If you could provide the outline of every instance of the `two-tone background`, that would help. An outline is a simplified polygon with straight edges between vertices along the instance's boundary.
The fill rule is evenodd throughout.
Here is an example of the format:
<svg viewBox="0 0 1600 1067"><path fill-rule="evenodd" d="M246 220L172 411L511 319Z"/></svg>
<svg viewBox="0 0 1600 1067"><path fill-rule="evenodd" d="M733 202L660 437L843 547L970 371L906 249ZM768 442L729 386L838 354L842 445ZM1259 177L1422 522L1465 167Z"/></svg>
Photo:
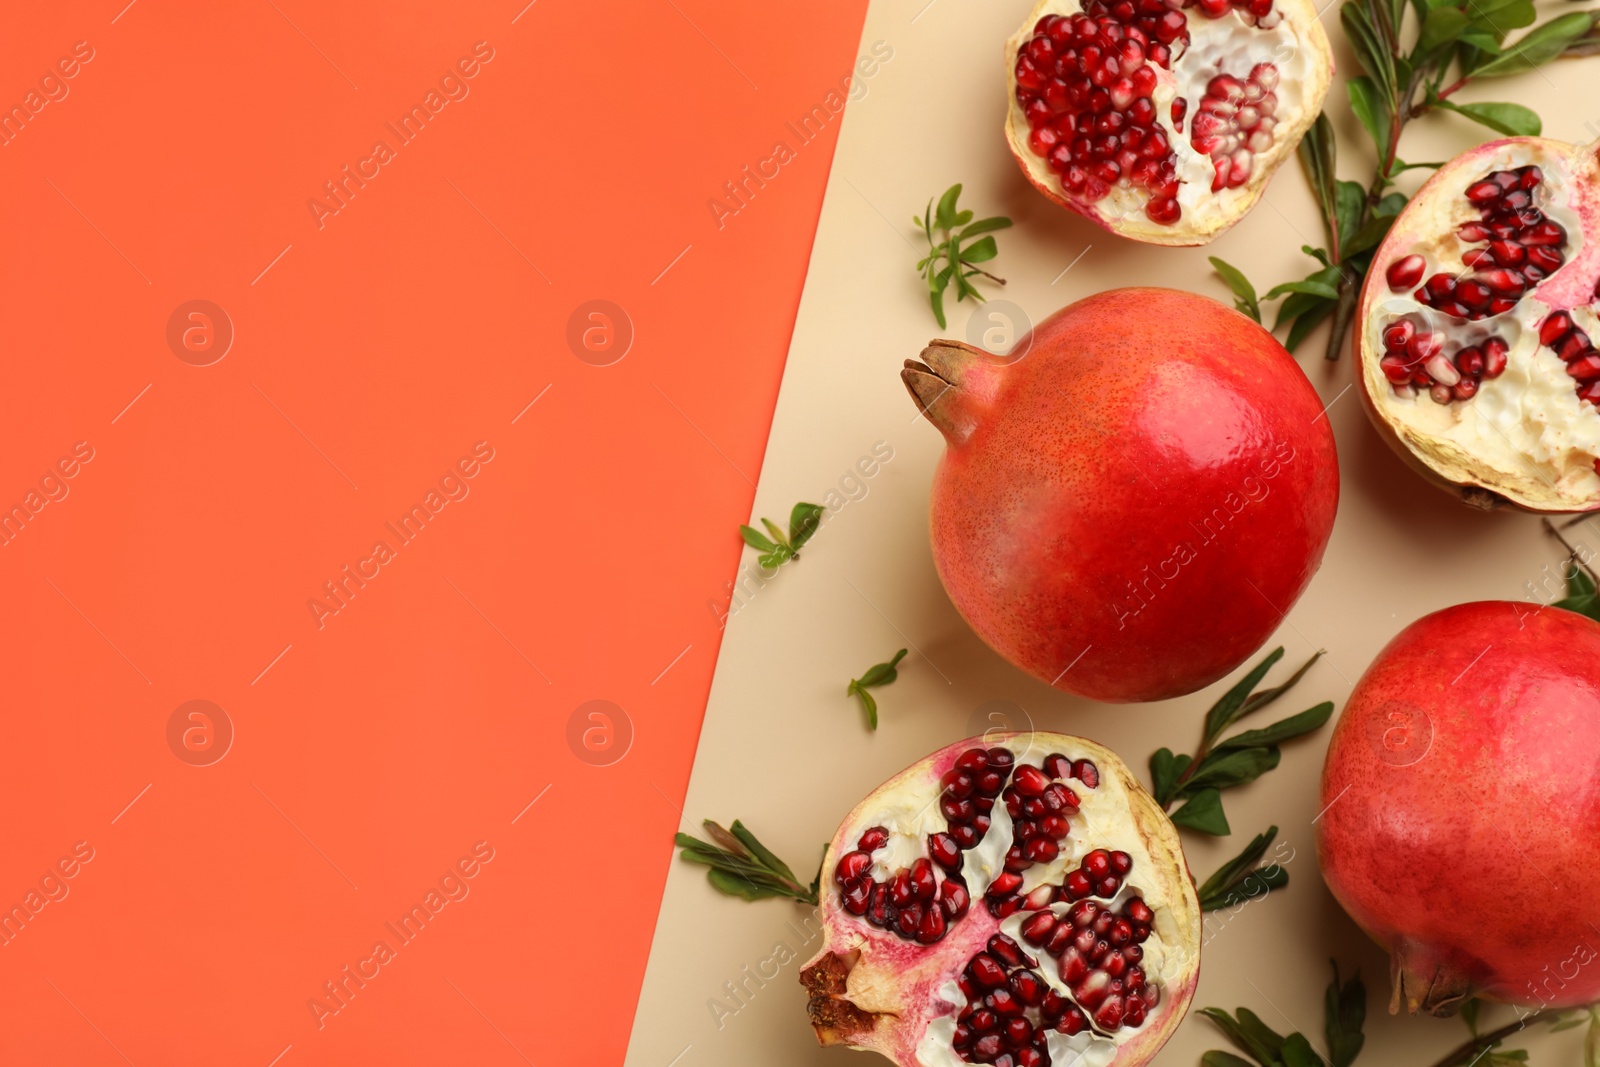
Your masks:
<svg viewBox="0 0 1600 1067"><path fill-rule="evenodd" d="M1001 46L1027 5L887 0L776 8L696 0L320 5L295 0L117 0L13 9L0 36L0 182L7 206L0 303L0 594L3 598L6 767L0 852L0 1062L26 1064L630 1064L839 1063L813 1046L792 964L718 1027L708 1003L787 938L803 908L720 898L669 853L673 830L741 817L801 867L860 795L904 764L1003 713L1096 736L1139 764L1153 747L1188 743L1207 694L1147 709L1097 709L1028 681L982 648L949 609L928 562L923 513L938 437L913 414L895 372L936 330L917 286L911 213L956 180L979 209L1013 215L998 264L1012 328L1100 287L1156 281L1222 296L1199 251L1157 251L1122 243L1054 210L1024 186L1003 148ZM1341 446L1346 492L1327 567L1278 635L1293 656L1330 651L1302 686L1306 703L1341 698L1383 639L1419 613L1471 596L1519 597L1555 558L1527 518L1471 515L1425 493L1372 437L1346 388L1350 371L1305 355ZM1381 1007L1382 963L1321 890L1310 847L1319 741L1229 806L1241 833L1277 821L1296 850L1292 886L1214 931L1198 1003L1251 1006L1284 1029L1316 1029L1328 955L1364 968ZM742 560L735 524L835 490L846 500L781 579L731 600ZM1285 171L1261 208L1213 249L1263 278L1289 276L1316 217L1298 173ZM1458 1040L1457 1025L1377 1019L1364 1063L1409 1063ZM1520 79L1554 135L1587 140L1576 67ZM913 648L869 738L844 683L902 645ZM1189 1064L1215 1040L1194 1019L1161 1061ZM1417 136L1446 156L1478 135L1449 125ZM867 477L858 464L883 442L893 454ZM950 333L994 325L955 308ZM1192 854L1202 872L1231 850L1227 843Z"/></svg>

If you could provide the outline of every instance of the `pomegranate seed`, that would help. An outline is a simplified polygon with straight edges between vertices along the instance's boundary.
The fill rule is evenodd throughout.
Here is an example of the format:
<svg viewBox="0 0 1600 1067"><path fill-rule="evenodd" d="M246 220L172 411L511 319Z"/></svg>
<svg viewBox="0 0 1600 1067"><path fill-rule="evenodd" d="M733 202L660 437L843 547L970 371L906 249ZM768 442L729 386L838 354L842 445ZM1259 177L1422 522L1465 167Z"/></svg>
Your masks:
<svg viewBox="0 0 1600 1067"><path fill-rule="evenodd" d="M966 822L972 820L976 813L975 804L969 799L960 799L947 795L942 795L940 803L940 809L943 815L951 822Z"/></svg>
<svg viewBox="0 0 1600 1067"><path fill-rule="evenodd" d="M1490 245L1487 252L1499 266L1511 267L1518 266L1527 256L1526 251L1521 245L1508 240L1497 240Z"/></svg>
<svg viewBox="0 0 1600 1067"><path fill-rule="evenodd" d="M980 1062L988 1061L992 1062L1001 1052L1003 1045L1003 1038L998 1034L990 1033L982 1036L974 1041L970 1051L973 1058Z"/></svg>
<svg viewBox="0 0 1600 1067"><path fill-rule="evenodd" d="M1460 240L1470 243L1478 243L1488 240L1490 236L1488 229L1481 223L1469 222L1464 224L1457 229L1457 235Z"/></svg>
<svg viewBox="0 0 1600 1067"><path fill-rule="evenodd" d="M856 916L864 915L867 911L871 893L871 883L863 880L858 879L845 886L841 895L841 899L847 910Z"/></svg>
<svg viewBox="0 0 1600 1067"><path fill-rule="evenodd" d="M923 910L921 904L913 903L900 911L897 917L895 927L897 933L904 938L909 939L915 937L920 926L923 915Z"/></svg>
<svg viewBox="0 0 1600 1067"><path fill-rule="evenodd" d="M1037 863L1047 863L1055 859L1059 853L1059 849L1055 842L1045 837L1038 837L1028 842L1023 854L1030 860Z"/></svg>
<svg viewBox="0 0 1600 1067"><path fill-rule="evenodd" d="M1414 322L1401 318L1385 328L1382 336L1385 349L1391 352L1403 352L1416 331Z"/></svg>
<svg viewBox="0 0 1600 1067"><path fill-rule="evenodd" d="M1573 325L1569 315L1565 312L1558 312L1548 317L1540 327L1540 340L1543 345L1550 346L1568 333Z"/></svg>
<svg viewBox="0 0 1600 1067"><path fill-rule="evenodd" d="M1153 923L1154 915L1151 909L1139 898L1134 898L1128 902L1123 911L1123 915L1131 922L1137 925L1149 926Z"/></svg>
<svg viewBox="0 0 1600 1067"><path fill-rule="evenodd" d="M1460 401L1468 400L1475 396L1479 386L1477 381L1468 378L1464 378L1451 388L1451 392L1453 399Z"/></svg>
<svg viewBox="0 0 1600 1067"><path fill-rule="evenodd" d="M1056 1027L1058 1032L1070 1036L1081 1032L1087 1028L1088 1020L1081 1010L1074 1006L1067 1009Z"/></svg>
<svg viewBox="0 0 1600 1067"><path fill-rule="evenodd" d="M1467 189L1465 195L1469 201L1481 205L1497 199L1502 195L1503 190L1498 184L1492 181L1479 181Z"/></svg>
<svg viewBox="0 0 1600 1067"><path fill-rule="evenodd" d="M987 753L980 749L972 749L963 753L956 761L956 766L964 770L977 771L982 770L987 767L988 763Z"/></svg>
<svg viewBox="0 0 1600 1067"><path fill-rule="evenodd" d="M1411 371L1404 358L1391 353L1382 357L1380 361L1380 370L1391 383L1397 385L1404 385L1411 377Z"/></svg>
<svg viewBox="0 0 1600 1067"><path fill-rule="evenodd" d="M928 848L930 857L941 866L949 870L959 869L961 862L961 849L950 833L935 833L928 836Z"/></svg>
<svg viewBox="0 0 1600 1067"><path fill-rule="evenodd" d="M1070 777L1072 764L1066 756L1056 753L1048 756L1043 763L1044 772L1054 779L1060 780Z"/></svg>
<svg viewBox="0 0 1600 1067"><path fill-rule="evenodd" d="M1023 953L1017 943L1011 938L1004 934L994 934L987 943L987 950L1010 967L1020 967L1026 963L1031 966L1035 964L1032 958Z"/></svg>
<svg viewBox="0 0 1600 1067"><path fill-rule="evenodd" d="M1426 266L1425 258L1417 253L1392 262L1386 272L1386 278L1392 291L1403 291L1416 285L1421 279Z"/></svg>
<svg viewBox="0 0 1600 1067"><path fill-rule="evenodd" d="M1043 944L1054 931L1057 925L1057 920L1050 912L1042 911L1033 915L1021 925L1020 932L1024 939L1034 944Z"/></svg>
<svg viewBox="0 0 1600 1067"><path fill-rule="evenodd" d="M1030 765L1023 765L1017 769L1013 777L1013 784L1018 791L1026 796L1036 797L1042 794L1050 783L1048 778L1037 768Z"/></svg>
<svg viewBox="0 0 1600 1067"><path fill-rule="evenodd" d="M1557 354L1569 364L1592 351L1587 338L1581 331L1575 329L1557 345Z"/></svg>
<svg viewBox="0 0 1600 1067"><path fill-rule="evenodd" d="M919 943L926 944L932 944L944 936L946 929L946 919L944 914L938 907L930 907L924 913L916 929L916 938Z"/></svg>
<svg viewBox="0 0 1600 1067"><path fill-rule="evenodd" d="M1416 334L1408 344L1406 350L1413 363L1426 361L1442 350L1444 335L1436 332L1424 332Z"/></svg>
<svg viewBox="0 0 1600 1067"><path fill-rule="evenodd" d="M870 854L864 851L853 851L845 854L840 861L836 869L835 878L842 885L858 878L866 872L872 865L872 860Z"/></svg>
<svg viewBox="0 0 1600 1067"><path fill-rule="evenodd" d="M1455 357L1455 364L1462 374L1474 378L1482 374L1484 367L1484 359L1481 349L1474 347L1470 347L1460 350Z"/></svg>
<svg viewBox="0 0 1600 1067"><path fill-rule="evenodd" d="M1482 347L1484 362L1484 376L1490 378L1496 377L1505 370L1509 348L1506 342L1497 337L1492 337L1485 341Z"/></svg>
<svg viewBox="0 0 1600 1067"><path fill-rule="evenodd" d="M1558 249L1546 246L1538 246L1526 250L1526 256L1527 262L1543 270L1547 273L1552 272L1562 265L1564 258Z"/></svg>
<svg viewBox="0 0 1600 1067"><path fill-rule="evenodd" d="M883 847L889 839L889 832L885 827L877 826L864 831L858 841L858 848L869 853Z"/></svg>
<svg viewBox="0 0 1600 1067"><path fill-rule="evenodd" d="M1090 852L1084 859L1081 868L1092 879L1098 880L1104 878L1110 871L1110 853L1103 849L1097 849Z"/></svg>
<svg viewBox="0 0 1600 1067"><path fill-rule="evenodd" d="M1091 760L1078 760L1074 765L1072 776L1083 783L1086 787L1092 789L1097 788L1099 781L1099 774L1096 766Z"/></svg>
<svg viewBox="0 0 1600 1067"><path fill-rule="evenodd" d="M1112 873L1119 875L1125 875L1132 869L1132 858L1128 853L1120 851L1113 851L1110 856Z"/></svg>
<svg viewBox="0 0 1600 1067"><path fill-rule="evenodd" d="M968 972L979 986L988 989L998 988L1005 983L1006 977L1005 970L993 957L980 952L968 963Z"/></svg>
<svg viewBox="0 0 1600 1067"><path fill-rule="evenodd" d="M1021 885L1022 879L1020 875L1012 872L1005 872L995 877L985 896L998 897L1012 893Z"/></svg>
<svg viewBox="0 0 1600 1067"><path fill-rule="evenodd" d="M1592 353L1569 363L1566 372L1576 380L1587 382L1600 377L1600 354Z"/></svg>
<svg viewBox="0 0 1600 1067"><path fill-rule="evenodd" d="M940 887L940 904L948 919L953 920L962 917L967 911L970 904L970 897L965 884L954 879L946 879Z"/></svg>
<svg viewBox="0 0 1600 1067"><path fill-rule="evenodd" d="M1517 302L1514 300L1506 298L1496 298L1491 300L1488 311L1492 315L1497 315L1506 313L1514 309Z"/></svg>
<svg viewBox="0 0 1600 1067"><path fill-rule="evenodd" d="M1093 888L1088 876L1080 870L1069 873L1063 884L1063 888L1071 899L1080 899L1088 896Z"/></svg>
<svg viewBox="0 0 1600 1067"><path fill-rule="evenodd" d="M976 846L981 837L974 826L969 824L950 825L949 835L958 847L962 849L969 849Z"/></svg>

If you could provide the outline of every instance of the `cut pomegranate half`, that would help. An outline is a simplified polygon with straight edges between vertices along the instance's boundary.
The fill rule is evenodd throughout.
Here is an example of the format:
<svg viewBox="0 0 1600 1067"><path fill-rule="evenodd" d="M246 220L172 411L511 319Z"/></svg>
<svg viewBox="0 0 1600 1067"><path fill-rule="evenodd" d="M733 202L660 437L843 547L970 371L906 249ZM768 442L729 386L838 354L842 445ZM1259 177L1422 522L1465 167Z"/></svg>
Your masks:
<svg viewBox="0 0 1600 1067"><path fill-rule="evenodd" d="M1050 199L1121 235L1152 243L1181 246L1205 243L1239 220L1256 203L1273 171L1290 156L1320 111L1334 69L1329 41L1309 0L1042 0L1007 46L1010 98L1006 130L1013 154L1031 183Z"/></svg>
<svg viewBox="0 0 1600 1067"><path fill-rule="evenodd" d="M1198 902L1172 822L1113 753L1085 739L1053 733L1005 734L950 745L906 770L869 795L843 822L824 857L824 946L801 973L812 1024L822 1042L878 1051L904 1067L956 1067L968 1063L1031 1067L1078 1062L1134 1067L1149 1062L1184 1017L1198 978L1201 919Z"/></svg>
<svg viewBox="0 0 1600 1067"><path fill-rule="evenodd" d="M1487 143L1449 162L1414 196L1373 258L1358 310L1359 384L1367 409L1386 439L1424 473L1478 507L1507 504L1546 513L1600 509L1600 355L1590 337L1600 337L1600 250L1586 238L1589 227L1600 226L1600 164L1596 150L1538 138L1516 138Z"/></svg>

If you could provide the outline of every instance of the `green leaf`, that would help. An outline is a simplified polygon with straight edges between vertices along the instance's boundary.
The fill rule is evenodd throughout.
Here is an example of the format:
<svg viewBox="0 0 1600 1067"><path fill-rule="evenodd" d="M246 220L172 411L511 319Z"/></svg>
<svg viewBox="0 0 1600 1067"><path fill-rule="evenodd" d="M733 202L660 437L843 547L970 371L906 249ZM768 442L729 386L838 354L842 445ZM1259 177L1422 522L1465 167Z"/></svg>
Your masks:
<svg viewBox="0 0 1600 1067"><path fill-rule="evenodd" d="M852 681L847 691L847 695L856 695L860 701L870 730L876 730L878 726L878 706L875 699L866 688L856 681Z"/></svg>
<svg viewBox="0 0 1600 1067"><path fill-rule="evenodd" d="M1489 102L1458 104L1448 100L1439 100L1436 105L1472 119L1482 125L1508 136L1538 136L1542 130L1541 118L1532 110L1519 104L1498 102Z"/></svg>
<svg viewBox="0 0 1600 1067"><path fill-rule="evenodd" d="M1325 702L1264 728L1241 732L1223 741L1213 749L1213 754L1240 748L1272 746L1319 729L1327 722L1333 710L1333 702Z"/></svg>
<svg viewBox="0 0 1600 1067"><path fill-rule="evenodd" d="M1341 984L1337 962L1333 965L1333 980L1325 995L1325 1033L1332 1067L1350 1067L1364 1045L1363 1027L1366 1015L1366 991L1358 972L1346 983Z"/></svg>
<svg viewBox="0 0 1600 1067"><path fill-rule="evenodd" d="M1275 747L1232 750L1208 756L1179 792L1179 796L1192 796L1206 788L1224 789L1234 787L1255 780L1278 765L1281 755Z"/></svg>
<svg viewBox="0 0 1600 1067"><path fill-rule="evenodd" d="M1369 76L1357 76L1347 80L1346 85L1353 111L1372 139L1380 158L1386 153L1391 129L1391 112L1379 89Z"/></svg>
<svg viewBox="0 0 1600 1067"><path fill-rule="evenodd" d="M1201 1067L1255 1067L1250 1062L1225 1051L1212 1050L1204 1053L1201 1058Z"/></svg>
<svg viewBox="0 0 1600 1067"><path fill-rule="evenodd" d="M952 229L957 225L955 221L956 203L962 190L962 185L958 183L946 190L939 200L935 213L935 223L943 229Z"/></svg>
<svg viewBox="0 0 1600 1067"><path fill-rule="evenodd" d="M771 520L764 517L760 520L778 548L792 548L782 530Z"/></svg>
<svg viewBox="0 0 1600 1067"><path fill-rule="evenodd" d="M1342 259L1349 259L1348 254L1343 252L1344 244L1352 239L1360 223L1361 213L1367 199L1365 189L1357 182L1340 180L1335 182L1335 206ZM1339 272L1331 268L1320 273L1323 280L1336 287L1340 278Z"/></svg>
<svg viewBox="0 0 1600 1067"><path fill-rule="evenodd" d="M1482 1002L1475 998L1470 998L1462 1004L1459 1014L1461 1019L1474 1037L1478 1035L1478 1020Z"/></svg>
<svg viewBox="0 0 1600 1067"><path fill-rule="evenodd" d="M964 227L957 235L958 239L963 240L978 235L1011 227L1013 223L1010 218L1001 216L988 218Z"/></svg>
<svg viewBox="0 0 1600 1067"><path fill-rule="evenodd" d="M789 541L792 547L797 550L811 538L819 527L825 508L813 503L799 502L792 508L789 520Z"/></svg>
<svg viewBox="0 0 1600 1067"><path fill-rule="evenodd" d="M1532 26L1537 17L1532 0L1471 0L1466 9L1472 17L1474 27L1487 33L1491 39L1490 51L1498 51L1498 43L1503 40L1509 30Z"/></svg>
<svg viewBox="0 0 1600 1067"><path fill-rule="evenodd" d="M1312 330L1331 314L1337 306L1335 302L1323 302L1297 316L1284 342L1284 346L1291 354Z"/></svg>
<svg viewBox="0 0 1600 1067"><path fill-rule="evenodd" d="M1299 293L1319 297L1326 300L1336 301L1338 297L1338 290L1336 286L1328 284L1317 276L1313 276L1304 280L1282 283L1276 286L1265 295L1264 299L1271 300L1289 293Z"/></svg>
<svg viewBox="0 0 1600 1067"><path fill-rule="evenodd" d="M795 880L792 870L780 859L764 846L759 841L737 818L729 828L732 834L751 854L759 862L768 869L790 881Z"/></svg>
<svg viewBox="0 0 1600 1067"><path fill-rule="evenodd" d="M900 649L890 661L876 664L868 669L855 683L862 687L875 687L889 684L897 680L897 665L907 654L907 649Z"/></svg>
<svg viewBox="0 0 1600 1067"><path fill-rule="evenodd" d="M997 245L993 236L986 236L968 246L961 251L961 258L964 262L971 263L985 262L994 259L998 253Z"/></svg>
<svg viewBox="0 0 1600 1067"><path fill-rule="evenodd" d="M1216 272L1229 287L1235 298L1235 308L1260 323L1261 319L1259 300L1254 286L1240 270L1218 257L1210 257L1209 261Z"/></svg>
<svg viewBox="0 0 1600 1067"><path fill-rule="evenodd" d="M1165 807L1171 803L1173 791L1180 776L1185 772L1193 759L1187 755L1175 756L1168 748L1160 748L1150 758L1150 766L1152 781L1152 792L1158 803Z"/></svg>
<svg viewBox="0 0 1600 1067"><path fill-rule="evenodd" d="M758 557L758 562L764 570L775 570L792 558L792 552L786 547L780 546L770 553L765 553Z"/></svg>
<svg viewBox="0 0 1600 1067"><path fill-rule="evenodd" d="M1283 325L1295 319L1320 308L1333 306L1336 302L1320 294L1299 292L1294 292L1280 304L1273 328L1274 332Z"/></svg>
<svg viewBox="0 0 1600 1067"><path fill-rule="evenodd" d="M1324 218L1331 231L1336 224L1336 201L1334 169L1336 162L1336 147L1332 124L1325 114L1319 114L1315 123L1302 140L1297 150L1315 195L1321 207ZM1354 5L1346 2L1344 9L1347 13Z"/></svg>
<svg viewBox="0 0 1600 1067"><path fill-rule="evenodd" d="M1221 801L1220 792L1215 789L1206 789L1196 794L1170 817L1172 822L1178 826L1217 836L1225 836L1231 833Z"/></svg>
<svg viewBox="0 0 1600 1067"><path fill-rule="evenodd" d="M1429 56L1454 42L1473 20L1465 11L1455 7L1439 7L1430 11L1424 21L1412 56L1420 58Z"/></svg>
<svg viewBox="0 0 1600 1067"><path fill-rule="evenodd" d="M1278 1059L1278 1053L1284 1043L1284 1038L1265 1026L1257 1016L1243 1008L1238 1009L1236 1019L1220 1009L1204 1008L1197 1013L1213 1021L1235 1046L1254 1057L1260 1064L1269 1065Z"/></svg>
<svg viewBox="0 0 1600 1067"><path fill-rule="evenodd" d="M683 860L710 867L707 873L709 883L721 892L748 900L776 897L787 897L814 905L819 902L817 879L809 889L799 885L789 867L767 849L740 822L735 821L730 832L708 819L704 825L709 836L726 847L719 847L682 833L676 834L674 839Z"/></svg>
<svg viewBox="0 0 1600 1067"><path fill-rule="evenodd" d="M1285 1067L1325 1067L1320 1058L1312 1049L1307 1039L1301 1033L1293 1033L1287 1037L1280 1051L1280 1057Z"/></svg>
<svg viewBox="0 0 1600 1067"><path fill-rule="evenodd" d="M1592 12L1575 12L1560 16L1537 26L1508 47L1504 52L1470 72L1472 77L1500 77L1524 72L1555 59L1570 44L1583 36L1596 26L1596 14Z"/></svg>
<svg viewBox="0 0 1600 1067"><path fill-rule="evenodd" d="M1284 649L1280 646L1272 652L1220 698L1206 714L1204 735L1208 744L1213 741L1240 716L1251 693L1272 667L1284 655Z"/></svg>
<svg viewBox="0 0 1600 1067"><path fill-rule="evenodd" d="M1198 895L1202 898L1211 897L1236 884L1262 859L1278 833L1278 828L1275 824L1265 832L1254 837L1236 857L1223 865L1198 888Z"/></svg>
<svg viewBox="0 0 1600 1067"><path fill-rule="evenodd" d="M1341 21L1346 31L1346 35L1364 71L1373 78L1383 100L1389 101L1388 110L1394 112L1398 93L1393 51L1380 37L1366 9L1359 3L1347 2L1341 6Z"/></svg>
<svg viewBox="0 0 1600 1067"><path fill-rule="evenodd" d="M1348 259L1376 247L1386 237L1394 222L1393 216L1380 217L1374 216L1355 235L1341 245L1341 252Z"/></svg>
<svg viewBox="0 0 1600 1067"><path fill-rule="evenodd" d="M771 541L758 531L747 525L740 525L739 530L744 541L748 546L764 552L771 552L777 548Z"/></svg>

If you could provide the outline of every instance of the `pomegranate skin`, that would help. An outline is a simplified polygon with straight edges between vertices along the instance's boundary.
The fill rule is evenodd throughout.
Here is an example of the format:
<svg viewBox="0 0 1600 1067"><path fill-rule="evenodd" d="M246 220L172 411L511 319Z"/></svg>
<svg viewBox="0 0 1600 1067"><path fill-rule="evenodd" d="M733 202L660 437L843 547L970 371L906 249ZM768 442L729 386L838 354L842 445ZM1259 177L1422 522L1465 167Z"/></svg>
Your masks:
<svg viewBox="0 0 1600 1067"><path fill-rule="evenodd" d="M929 517L937 572L956 607L979 636L1011 663L1065 691L1107 702L1150 701L1193 692L1233 671L1271 635L1319 567L1338 505L1335 443L1316 393L1286 350L1257 323L1214 301L1184 292L1141 287L1107 292L1077 302L1046 319L1013 350L1023 356L1002 361L954 342L936 342L901 375L949 446L935 474Z"/></svg>
<svg viewBox="0 0 1600 1067"><path fill-rule="evenodd" d="M1413 623L1390 642L1359 681L1333 734L1322 780L1318 848L1325 881L1352 919L1393 954L1392 1008L1448 1015L1470 996L1544 1007L1568 1007L1600 999L1600 723L1600 624L1561 609L1506 602L1477 602L1444 609Z"/></svg>

